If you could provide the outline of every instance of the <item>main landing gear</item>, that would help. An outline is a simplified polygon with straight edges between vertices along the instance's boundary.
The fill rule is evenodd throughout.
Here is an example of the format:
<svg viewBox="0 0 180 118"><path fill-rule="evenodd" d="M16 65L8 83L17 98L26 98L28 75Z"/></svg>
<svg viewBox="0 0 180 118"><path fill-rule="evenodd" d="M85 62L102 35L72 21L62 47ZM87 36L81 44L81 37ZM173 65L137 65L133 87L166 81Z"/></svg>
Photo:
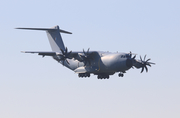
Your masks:
<svg viewBox="0 0 180 118"><path fill-rule="evenodd" d="M100 79L109 79L109 75L98 75L97 78Z"/></svg>
<svg viewBox="0 0 180 118"><path fill-rule="evenodd" d="M123 73L119 73L118 75L119 77L123 77L125 75Z"/></svg>
<svg viewBox="0 0 180 118"><path fill-rule="evenodd" d="M90 77L90 73L79 73L79 75L78 76L83 78L84 77Z"/></svg>

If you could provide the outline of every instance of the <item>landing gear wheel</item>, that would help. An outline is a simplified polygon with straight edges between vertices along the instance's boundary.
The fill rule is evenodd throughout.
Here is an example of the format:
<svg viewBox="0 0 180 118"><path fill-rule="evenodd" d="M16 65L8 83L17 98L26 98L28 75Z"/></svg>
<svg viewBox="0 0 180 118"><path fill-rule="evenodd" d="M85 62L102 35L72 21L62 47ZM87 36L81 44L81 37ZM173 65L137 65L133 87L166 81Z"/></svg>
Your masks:
<svg viewBox="0 0 180 118"><path fill-rule="evenodd" d="M123 73L119 73L118 75L119 77L123 77L125 75Z"/></svg>
<svg viewBox="0 0 180 118"><path fill-rule="evenodd" d="M109 79L109 75L98 75L97 78L100 79Z"/></svg>
<svg viewBox="0 0 180 118"><path fill-rule="evenodd" d="M81 78L86 77L84 78L89 77L90 77L90 73L80 73L78 74L79 78L83 77Z"/></svg>

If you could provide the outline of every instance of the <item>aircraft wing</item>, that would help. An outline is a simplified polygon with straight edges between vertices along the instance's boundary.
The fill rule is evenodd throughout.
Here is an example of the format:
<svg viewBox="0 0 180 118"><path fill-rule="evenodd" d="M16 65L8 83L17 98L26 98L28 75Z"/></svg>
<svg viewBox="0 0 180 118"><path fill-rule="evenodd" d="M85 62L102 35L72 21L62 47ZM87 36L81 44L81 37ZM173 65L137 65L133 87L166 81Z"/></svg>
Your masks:
<svg viewBox="0 0 180 118"><path fill-rule="evenodd" d="M44 57L45 56L55 56L62 55L62 53L60 52L48 52L34 51L20 51L23 53L29 53L36 54L40 55ZM81 51L76 51L78 52L71 52L71 55L70 53L69 58L73 58L77 60L82 61L81 57L78 55L82 55L85 53ZM96 51L89 51L89 53L87 54L89 54L91 58L95 58L97 56L95 55L99 53Z"/></svg>
<svg viewBox="0 0 180 118"><path fill-rule="evenodd" d="M23 53L33 53L31 54L37 53L38 55L42 55L43 57L46 56L54 56L58 54L59 54L61 53L53 52L46 52L32 51L20 51Z"/></svg>

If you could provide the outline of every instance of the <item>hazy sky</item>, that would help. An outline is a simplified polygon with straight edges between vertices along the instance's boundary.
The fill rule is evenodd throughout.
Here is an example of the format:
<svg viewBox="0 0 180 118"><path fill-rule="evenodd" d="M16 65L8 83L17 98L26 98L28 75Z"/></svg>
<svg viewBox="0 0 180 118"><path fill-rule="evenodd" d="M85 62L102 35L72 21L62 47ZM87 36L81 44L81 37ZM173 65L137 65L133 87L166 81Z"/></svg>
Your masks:
<svg viewBox="0 0 180 118"><path fill-rule="evenodd" d="M49 1L39 0L18 0L14 1L10 0L3 0L0 5L0 48L1 52L0 71L0 118L121 118L180 118L180 82L179 71L180 64L179 60L180 56L180 0L116 0L93 0L89 1L79 0L74 1L68 0L53 0ZM111 76L109 80L98 80L96 76L92 75L89 79L79 79L77 74L59 64L50 57L43 58L37 55L20 53L20 51L51 51L49 43L45 32L37 31L27 31L13 29L17 27L37 27L48 28L56 25L59 25L61 29L73 32L73 35L62 34L65 45L69 50L76 51L82 51L83 47L85 49L116 52L127 52L131 51L138 54L137 58L146 54L156 65L149 68L149 72L140 74L140 69L132 69L127 72L123 78L119 78L117 74Z"/></svg>

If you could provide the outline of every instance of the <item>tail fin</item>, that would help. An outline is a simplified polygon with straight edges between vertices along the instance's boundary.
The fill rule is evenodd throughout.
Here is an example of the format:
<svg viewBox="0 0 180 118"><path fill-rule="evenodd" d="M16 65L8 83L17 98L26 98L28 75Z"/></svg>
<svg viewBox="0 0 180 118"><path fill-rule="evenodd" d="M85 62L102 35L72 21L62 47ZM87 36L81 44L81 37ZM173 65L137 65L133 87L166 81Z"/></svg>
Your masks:
<svg viewBox="0 0 180 118"><path fill-rule="evenodd" d="M60 48L61 49L65 51L65 47L61 36L59 32L60 32L59 27L60 26L56 26L51 29L57 29L55 30L47 30L46 32L49 40L50 46L51 44L52 51L59 52L60 52Z"/></svg>
<svg viewBox="0 0 180 118"><path fill-rule="evenodd" d="M59 52L60 52L60 48L61 49L65 51L65 47L60 33L59 32L70 34L71 34L73 33L69 32L59 29L59 28L58 24L57 26L55 26L52 28L17 28L15 29L20 29L35 30L45 30L47 34L49 40L52 50L52 51Z"/></svg>

